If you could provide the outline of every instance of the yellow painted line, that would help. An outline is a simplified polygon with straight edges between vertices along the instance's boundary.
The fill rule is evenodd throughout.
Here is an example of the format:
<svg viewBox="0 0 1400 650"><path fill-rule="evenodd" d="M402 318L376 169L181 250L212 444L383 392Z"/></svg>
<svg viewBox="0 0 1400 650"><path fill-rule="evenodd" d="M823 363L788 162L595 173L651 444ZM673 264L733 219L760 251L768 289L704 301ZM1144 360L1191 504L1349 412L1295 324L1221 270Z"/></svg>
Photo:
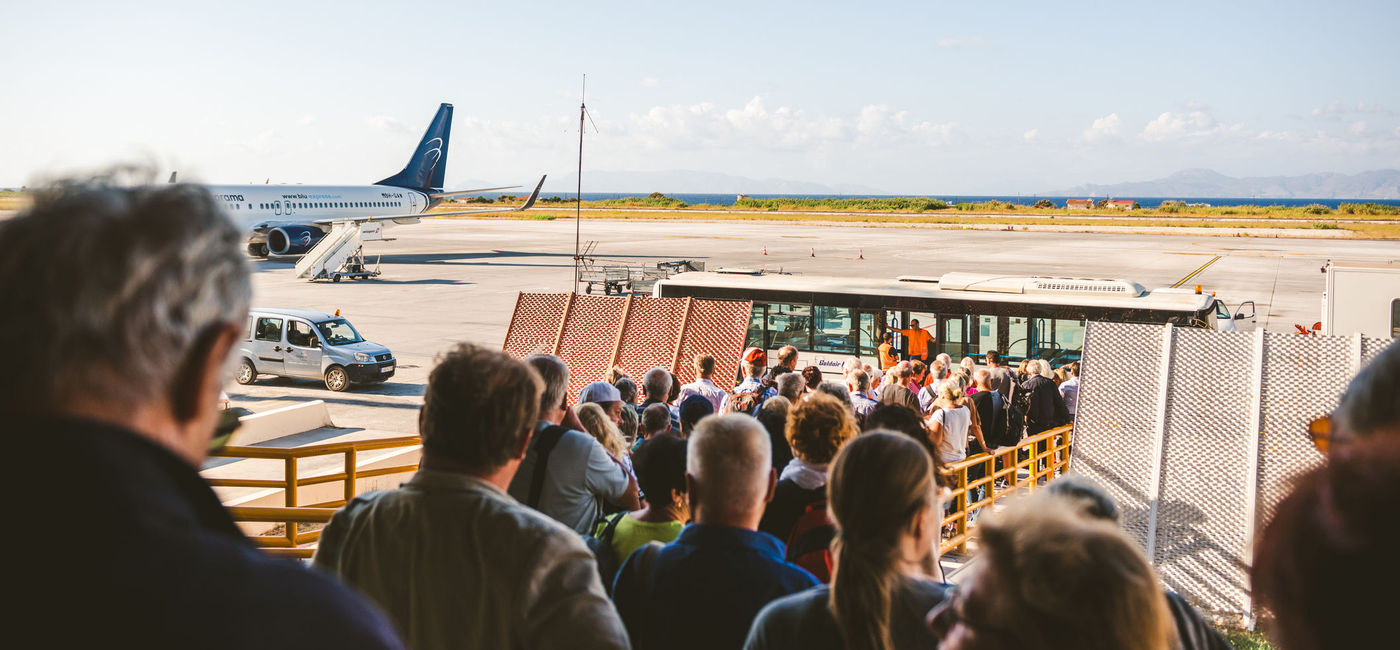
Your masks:
<svg viewBox="0 0 1400 650"><path fill-rule="evenodd" d="M1194 278L1223 257L1219 255L1217 255L1171 286L1171 288L1177 288Z"/></svg>

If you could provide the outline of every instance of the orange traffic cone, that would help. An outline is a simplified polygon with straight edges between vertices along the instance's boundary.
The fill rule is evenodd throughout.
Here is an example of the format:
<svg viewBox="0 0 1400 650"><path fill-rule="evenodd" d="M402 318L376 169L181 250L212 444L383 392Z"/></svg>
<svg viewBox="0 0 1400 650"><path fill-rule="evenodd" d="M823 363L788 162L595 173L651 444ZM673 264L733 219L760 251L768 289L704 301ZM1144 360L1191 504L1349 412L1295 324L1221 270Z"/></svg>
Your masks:
<svg viewBox="0 0 1400 650"><path fill-rule="evenodd" d="M763 249L763 255L766 256L768 255L766 250L766 246L764 246Z"/></svg>
<svg viewBox="0 0 1400 650"><path fill-rule="evenodd" d="M811 257L815 257L815 252L813 247L811 250Z"/></svg>
<svg viewBox="0 0 1400 650"><path fill-rule="evenodd" d="M859 249L859 254L858 259L860 260L864 260L863 253L863 249Z"/></svg>

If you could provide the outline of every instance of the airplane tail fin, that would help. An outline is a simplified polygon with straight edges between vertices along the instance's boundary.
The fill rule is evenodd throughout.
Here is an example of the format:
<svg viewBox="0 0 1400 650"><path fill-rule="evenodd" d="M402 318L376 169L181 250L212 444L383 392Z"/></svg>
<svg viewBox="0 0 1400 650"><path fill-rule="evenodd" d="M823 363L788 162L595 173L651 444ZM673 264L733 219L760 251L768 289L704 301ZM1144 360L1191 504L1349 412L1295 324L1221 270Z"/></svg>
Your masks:
<svg viewBox="0 0 1400 650"><path fill-rule="evenodd" d="M443 103L440 107L409 161L402 171L374 184L407 188L428 193L441 192L443 189L453 109L451 104Z"/></svg>

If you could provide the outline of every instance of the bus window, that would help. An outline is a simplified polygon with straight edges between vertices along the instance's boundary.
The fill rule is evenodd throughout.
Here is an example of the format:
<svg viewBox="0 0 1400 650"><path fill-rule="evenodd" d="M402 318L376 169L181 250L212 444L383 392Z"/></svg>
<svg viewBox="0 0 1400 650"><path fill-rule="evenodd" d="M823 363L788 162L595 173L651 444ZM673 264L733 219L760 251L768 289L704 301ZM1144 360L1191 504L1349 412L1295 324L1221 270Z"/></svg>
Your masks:
<svg viewBox="0 0 1400 650"><path fill-rule="evenodd" d="M970 353L974 352L979 356L985 355L987 351L998 350L1000 329L998 316L973 316L973 333L971 338L975 346L969 348Z"/></svg>
<svg viewBox="0 0 1400 650"><path fill-rule="evenodd" d="M859 315L858 351L856 355L866 360L878 355L877 349L880 342L880 330L877 325L877 314L862 311Z"/></svg>
<svg viewBox="0 0 1400 650"><path fill-rule="evenodd" d="M1392 299L1391 320L1392 338L1400 338L1400 299Z"/></svg>
<svg viewBox="0 0 1400 650"><path fill-rule="evenodd" d="M765 349L774 349L784 346L790 345L800 350L809 350L809 332L811 317L810 307L806 305L768 304L766 335L768 339Z"/></svg>
<svg viewBox="0 0 1400 650"><path fill-rule="evenodd" d="M942 323L940 341L941 350L949 355L956 363L968 354L969 349L966 328L966 317L961 315L945 314L941 316Z"/></svg>
<svg viewBox="0 0 1400 650"><path fill-rule="evenodd" d="M752 308L751 316L745 344L746 347L754 347L765 348L764 326L765 320L765 306L761 304L754 304Z"/></svg>
<svg viewBox="0 0 1400 650"><path fill-rule="evenodd" d="M1008 346L1005 356L1010 360L1026 359L1029 348L1029 328L1028 319L1023 317L1009 317L1008 322Z"/></svg>
<svg viewBox="0 0 1400 650"><path fill-rule="evenodd" d="M813 308L815 334L812 350L819 352L829 352L855 354L857 335L856 321L852 316L852 309L842 307L817 306Z"/></svg>
<svg viewBox="0 0 1400 650"><path fill-rule="evenodd" d="M1085 320L1034 318L1033 323L1035 349L1032 358L1044 359L1056 366L1079 360L1082 354Z"/></svg>

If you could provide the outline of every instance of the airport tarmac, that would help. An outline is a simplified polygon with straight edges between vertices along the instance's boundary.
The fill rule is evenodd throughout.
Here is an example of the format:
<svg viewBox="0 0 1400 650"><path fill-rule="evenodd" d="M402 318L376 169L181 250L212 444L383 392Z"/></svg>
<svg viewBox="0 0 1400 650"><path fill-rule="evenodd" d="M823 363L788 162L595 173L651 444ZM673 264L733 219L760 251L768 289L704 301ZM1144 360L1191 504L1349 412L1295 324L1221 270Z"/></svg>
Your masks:
<svg viewBox="0 0 1400 650"><path fill-rule="evenodd" d="M818 226L752 222L583 221L581 241L597 241L596 259L646 265L660 260L695 259L708 266L779 269L813 275L857 276L938 275L951 271L1129 279L1149 288L1168 286L1205 266L1188 284L1202 284L1232 305L1251 299L1258 304L1258 324L1274 331L1292 331L1294 323L1311 324L1319 319L1323 275L1319 272L1325 260L1378 261L1400 259L1400 246L1393 242L1034 232L940 230L903 226ZM253 386L229 385L234 404L258 411L306 399L326 399L334 419L342 425L415 433L417 411L434 356L461 340L500 348L519 291L567 292L570 288L575 227L571 220L427 220L420 224L387 230L396 240L365 244L370 259L382 254L382 277L373 280L311 283L292 277L293 259L252 261L256 306L340 310L369 339L391 347L399 361L397 373L387 384L333 394L316 382L265 377Z"/></svg>

